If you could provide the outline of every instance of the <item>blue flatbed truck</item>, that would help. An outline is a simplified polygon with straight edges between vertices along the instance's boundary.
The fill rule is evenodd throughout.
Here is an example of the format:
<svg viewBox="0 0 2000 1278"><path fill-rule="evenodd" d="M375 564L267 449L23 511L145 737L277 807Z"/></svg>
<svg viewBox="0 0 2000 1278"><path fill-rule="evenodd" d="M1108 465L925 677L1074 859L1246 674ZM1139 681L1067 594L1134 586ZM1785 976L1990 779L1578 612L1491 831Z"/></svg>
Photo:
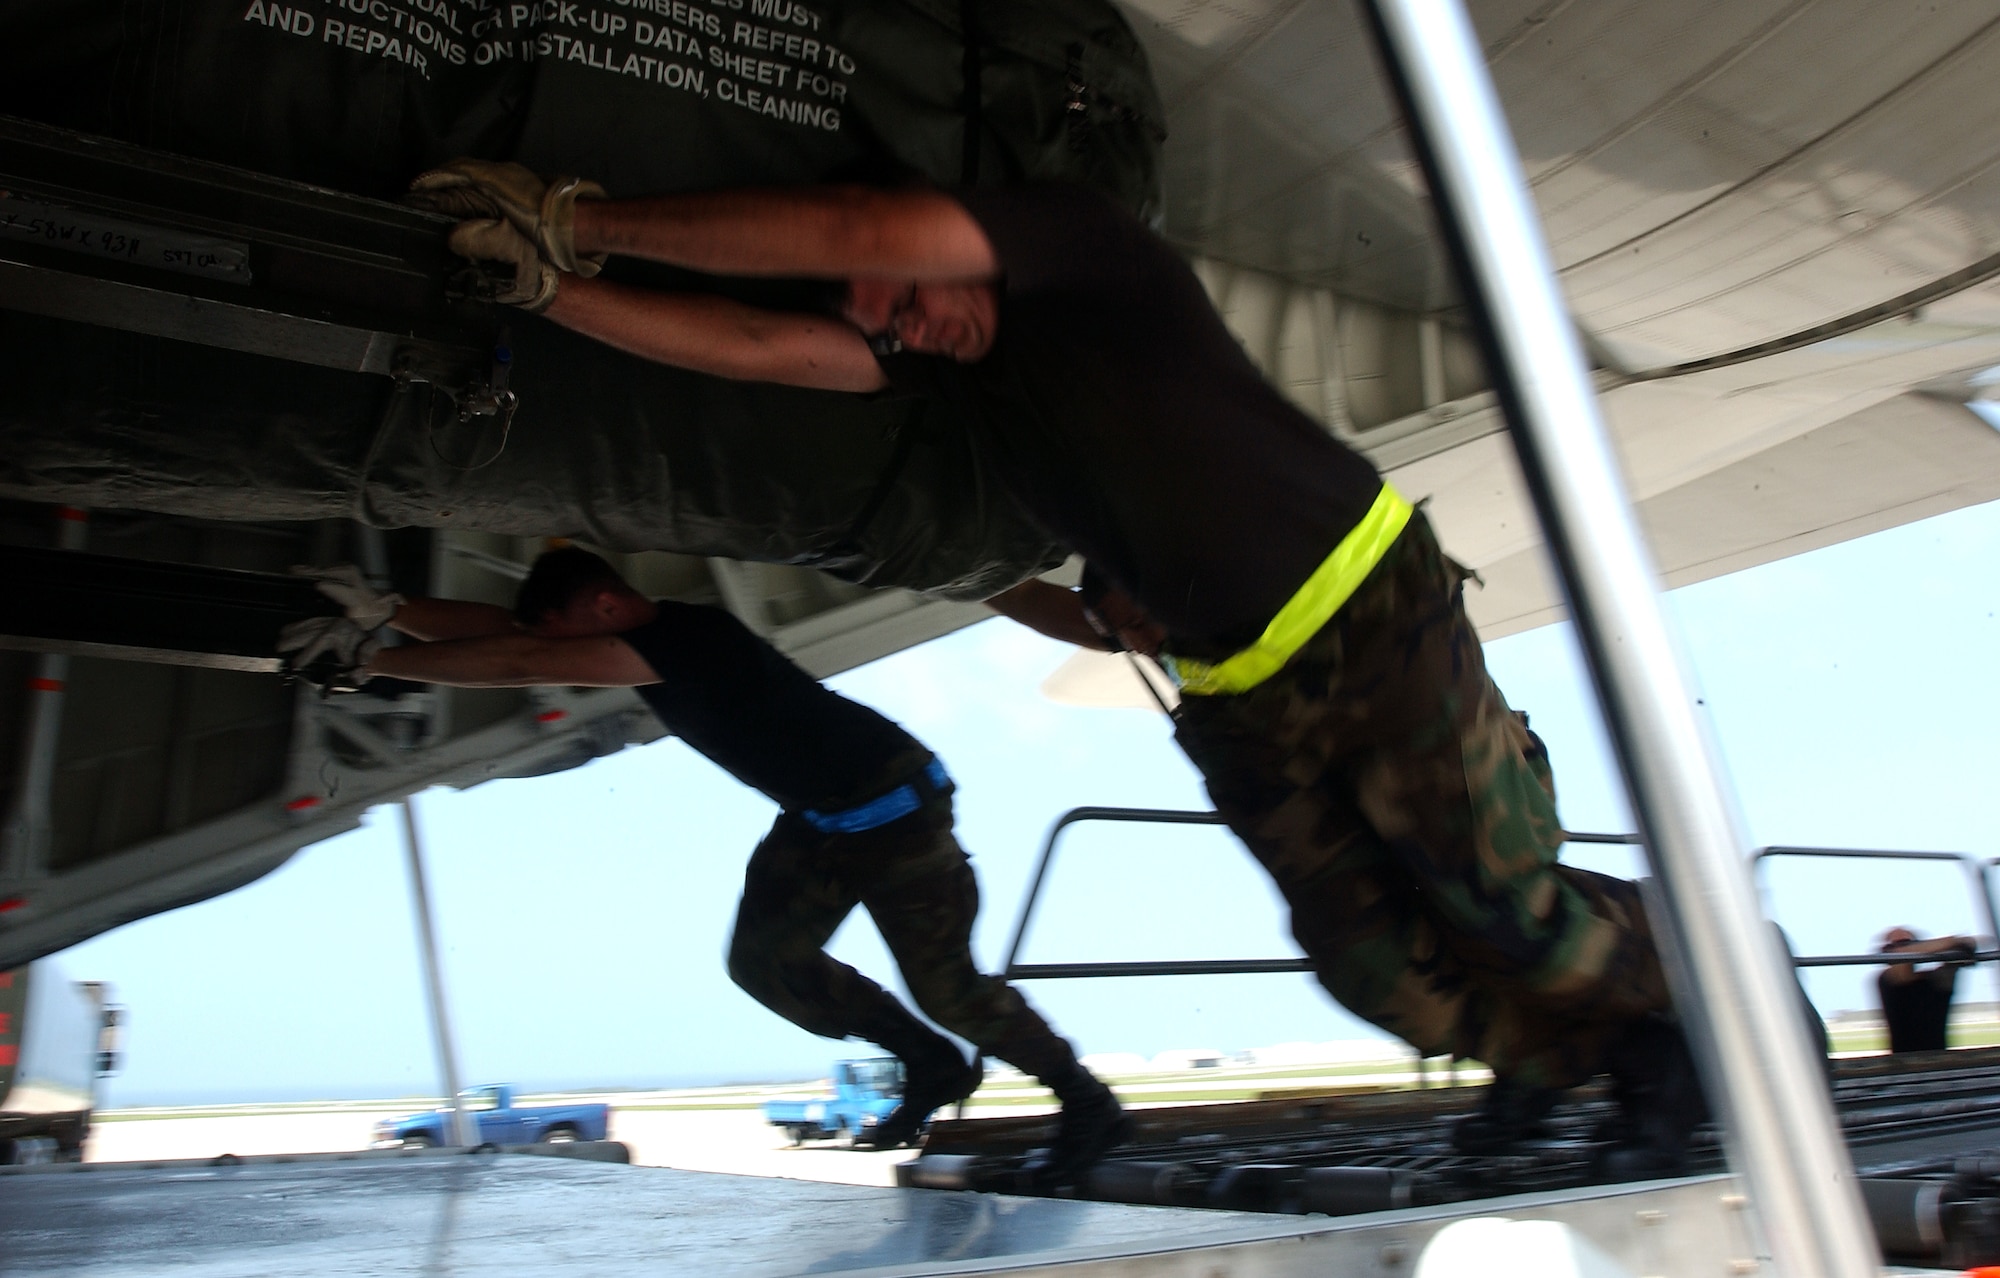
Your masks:
<svg viewBox="0 0 2000 1278"><path fill-rule="evenodd" d="M768 1123L786 1130L795 1145L818 1139L845 1139L854 1145L871 1145L872 1129L900 1103L905 1083L902 1063L894 1058L876 1058L837 1062L831 1075L832 1096L800 1101L769 1101L763 1108Z"/></svg>
<svg viewBox="0 0 2000 1278"><path fill-rule="evenodd" d="M609 1106L600 1103L533 1106L516 1106L510 1085L486 1085L461 1092L460 1103L476 1120L480 1142L497 1146L606 1140ZM374 1144L378 1147L424 1148L448 1145L449 1111L436 1109L377 1124Z"/></svg>

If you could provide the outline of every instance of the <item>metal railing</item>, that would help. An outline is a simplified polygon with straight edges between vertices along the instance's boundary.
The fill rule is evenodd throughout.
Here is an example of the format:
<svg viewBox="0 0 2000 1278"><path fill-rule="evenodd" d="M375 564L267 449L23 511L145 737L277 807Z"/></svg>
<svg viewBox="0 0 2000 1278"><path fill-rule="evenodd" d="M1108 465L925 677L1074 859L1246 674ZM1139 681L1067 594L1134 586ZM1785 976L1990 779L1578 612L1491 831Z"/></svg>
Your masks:
<svg viewBox="0 0 2000 1278"><path fill-rule="evenodd" d="M1169 825L1225 825L1224 817L1213 811L1085 806L1067 811L1053 824L1043 844L1007 950L1003 973L1006 980L1293 973L1313 972L1312 962L1303 957L1244 959L1128 961L1094 961L1059 963L1023 963L1018 960L1063 834L1074 825L1093 821ZM1639 837L1627 834L1566 833L1565 843L1637 845Z"/></svg>
<svg viewBox="0 0 2000 1278"><path fill-rule="evenodd" d="M1224 817L1213 811L1086 806L1067 811L1054 823L1044 841L1007 950L1003 973L1007 980L1292 973L1312 972L1312 963L1304 957L1024 963L1019 959L1064 833L1077 824L1096 821L1140 824L1225 825ZM1753 864L1759 872L1767 859L1816 857L1958 863L1963 870L1969 895L1985 928L1979 939L1994 942L1972 952L1969 962L2000 963L2000 911L1992 878L2000 857L1983 858L1967 853L1932 851L1771 846L1753 852ZM1872 951L1860 954L1792 956L1793 967L1884 966L1911 959ZM1565 831L1564 844L1640 846L1639 835Z"/></svg>
<svg viewBox="0 0 2000 1278"><path fill-rule="evenodd" d="M1950 862L1959 865L1976 914L1984 930L1975 940L1983 942L1969 957L1973 963L2000 963L2000 908L1996 908L1992 870L2000 858L1984 858L1968 853L1936 851L1773 846L1759 849L1754 855L1754 870L1760 875L1767 860L1774 858L1815 858L1934 862ZM1922 956L1877 953L1793 956L1795 968L1862 966L1887 966L1901 962L1928 961ZM1995 969L1996 988L2000 988L2000 968Z"/></svg>
<svg viewBox="0 0 2000 1278"><path fill-rule="evenodd" d="M1005 979L1066 979L1083 977L1201 975L1311 971L1311 964L1303 958L1240 960L1187 960L1021 964L1018 959L1063 832L1079 823L1097 821L1173 825L1223 825L1225 820L1214 811L1086 806L1070 810L1055 822L1045 839L1007 951L1004 967Z"/></svg>

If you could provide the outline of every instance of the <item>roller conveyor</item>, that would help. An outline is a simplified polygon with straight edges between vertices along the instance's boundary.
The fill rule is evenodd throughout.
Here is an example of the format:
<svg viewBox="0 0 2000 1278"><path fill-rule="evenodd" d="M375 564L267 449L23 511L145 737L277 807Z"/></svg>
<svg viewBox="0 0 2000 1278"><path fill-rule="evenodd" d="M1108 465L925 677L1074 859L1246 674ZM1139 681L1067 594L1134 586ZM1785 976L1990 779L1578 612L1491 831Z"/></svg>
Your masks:
<svg viewBox="0 0 2000 1278"><path fill-rule="evenodd" d="M1607 1091L1588 1088L1549 1117L1550 1136L1502 1156L1466 1156L1449 1143L1453 1121L1479 1106L1481 1088L1438 1088L1357 1095L1330 1095L1151 1109L1133 1113L1140 1135L1100 1164L1074 1195L1104 1201L1244 1211L1339 1216L1592 1188L1598 1129L1616 1113ZM2000 1048L1841 1060L1834 1069L1834 1101L1888 1260L1959 1267L2000 1262ZM1023 1158L1052 1134L1052 1116L937 1121L921 1156L899 1171L904 1185L1020 1194L1036 1192L1020 1170ZM1704 1125L1692 1141L1689 1175L1708 1175L1725 1170L1715 1127Z"/></svg>

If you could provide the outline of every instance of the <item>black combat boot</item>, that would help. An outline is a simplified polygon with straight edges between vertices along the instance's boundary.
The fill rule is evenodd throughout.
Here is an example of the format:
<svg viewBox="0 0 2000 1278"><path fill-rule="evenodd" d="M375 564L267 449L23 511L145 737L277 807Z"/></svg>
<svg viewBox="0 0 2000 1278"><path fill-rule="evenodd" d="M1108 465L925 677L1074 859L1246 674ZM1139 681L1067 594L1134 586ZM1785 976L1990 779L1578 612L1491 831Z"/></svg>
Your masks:
<svg viewBox="0 0 2000 1278"><path fill-rule="evenodd" d="M1073 1063L1069 1070L1039 1077L1055 1093L1062 1106L1054 1139L1048 1147L1031 1152L1021 1168L1035 1189L1046 1193L1077 1184L1092 1165L1099 1161L1107 1151L1132 1139L1134 1126L1109 1088L1081 1066Z"/></svg>
<svg viewBox="0 0 2000 1278"><path fill-rule="evenodd" d="M873 1128L869 1141L877 1148L891 1148L914 1143L935 1110L968 1098L983 1082L983 1072L954 1053L952 1062L937 1061L921 1068L914 1062L906 1062L906 1083L901 1103Z"/></svg>
<svg viewBox="0 0 2000 1278"><path fill-rule="evenodd" d="M1597 1155L1594 1171L1602 1181L1626 1181L1676 1176L1686 1171L1688 1142L1694 1128L1709 1115L1687 1039L1677 1025L1651 1018L1637 1022L1613 1047L1607 1062L1620 1115L1603 1133L1614 1141Z"/></svg>
<svg viewBox="0 0 2000 1278"><path fill-rule="evenodd" d="M970 1096L983 1082L983 1072L967 1060L950 1041L917 1020L898 1004L883 1009L870 1027L857 1035L881 1046L902 1060L905 1070L905 1085L901 1102L866 1134L868 1142L879 1148L891 1148L913 1143L934 1111Z"/></svg>
<svg viewBox="0 0 2000 1278"><path fill-rule="evenodd" d="M1483 1104L1479 1110L1460 1119L1452 1131L1452 1143L1461 1152L1478 1155L1501 1153L1526 1140L1548 1137L1551 1133L1542 1121L1562 1098L1563 1090L1535 1086L1504 1078L1496 1078L1487 1090Z"/></svg>

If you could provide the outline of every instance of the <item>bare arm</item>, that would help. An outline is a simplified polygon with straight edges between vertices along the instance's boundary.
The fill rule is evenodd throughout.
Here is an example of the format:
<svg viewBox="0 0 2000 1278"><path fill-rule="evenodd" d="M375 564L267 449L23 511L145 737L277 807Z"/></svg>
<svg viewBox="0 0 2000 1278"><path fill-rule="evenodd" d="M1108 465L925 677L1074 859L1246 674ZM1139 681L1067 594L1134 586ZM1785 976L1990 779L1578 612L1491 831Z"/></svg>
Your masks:
<svg viewBox="0 0 2000 1278"><path fill-rule="evenodd" d="M1969 955L1977 951L1976 943L1970 938L1959 936L1947 936L1923 940L1903 942L1889 952L1899 956L1935 956L1944 959L1940 966L1962 966L1967 960L1951 956L1959 954ZM1885 967L1882 978L1891 985L1907 984L1929 976L1935 969L1920 971L1914 963L1901 963Z"/></svg>
<svg viewBox="0 0 2000 1278"><path fill-rule="evenodd" d="M413 644L379 650L370 661L365 677L381 676L461 687L579 686L584 687L624 687L656 683L660 678L633 648L614 635L577 638L544 638L518 631L510 634Z"/></svg>
<svg viewBox="0 0 2000 1278"><path fill-rule="evenodd" d="M568 328L634 355L663 364L732 379L772 382L815 389L864 392L882 389L888 383L865 339L853 327L830 317L763 310L718 297L633 288L602 280L567 277L544 316Z"/></svg>
<svg viewBox="0 0 2000 1278"><path fill-rule="evenodd" d="M1976 944L1971 938L1953 935L1906 943L1898 948L1898 953L1914 953L1944 955L1956 951L1968 953L1976 951Z"/></svg>
<svg viewBox="0 0 2000 1278"><path fill-rule="evenodd" d="M984 601L986 605L1001 614L1051 638L1099 651L1112 651L1112 647L1091 625L1080 595L1072 590L1038 579L1032 578Z"/></svg>
<svg viewBox="0 0 2000 1278"><path fill-rule="evenodd" d="M943 192L925 189L884 190L854 185L703 192L641 199L577 202L574 225L577 252L631 255L715 274L747 276L791 276L834 279L874 275L929 283L982 280L998 275L998 261L983 231L962 205Z"/></svg>
<svg viewBox="0 0 2000 1278"><path fill-rule="evenodd" d="M1100 651L1128 651L1159 658L1167 638L1165 630L1129 597L1116 588L1104 589L1092 607L1086 605L1082 594L1038 579L1031 579L985 601L989 607L1049 637Z"/></svg>
<svg viewBox="0 0 2000 1278"><path fill-rule="evenodd" d="M518 633L519 628L509 610L491 604L410 596L405 600L388 622L393 629L417 639L428 641L462 639Z"/></svg>

